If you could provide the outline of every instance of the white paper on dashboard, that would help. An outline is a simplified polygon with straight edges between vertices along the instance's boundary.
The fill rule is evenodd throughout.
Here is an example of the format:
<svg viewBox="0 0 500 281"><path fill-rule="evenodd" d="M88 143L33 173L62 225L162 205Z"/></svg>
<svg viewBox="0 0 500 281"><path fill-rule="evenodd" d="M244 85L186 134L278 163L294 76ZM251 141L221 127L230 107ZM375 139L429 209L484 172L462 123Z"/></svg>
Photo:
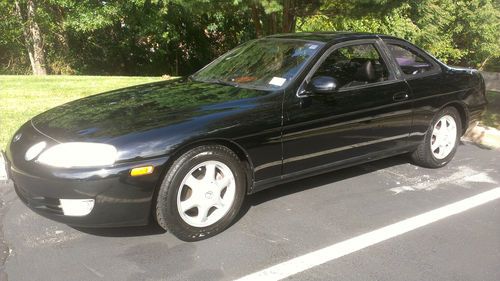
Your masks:
<svg viewBox="0 0 500 281"><path fill-rule="evenodd" d="M268 84L277 86L281 86L286 82L286 78L277 77L273 77L269 83Z"/></svg>

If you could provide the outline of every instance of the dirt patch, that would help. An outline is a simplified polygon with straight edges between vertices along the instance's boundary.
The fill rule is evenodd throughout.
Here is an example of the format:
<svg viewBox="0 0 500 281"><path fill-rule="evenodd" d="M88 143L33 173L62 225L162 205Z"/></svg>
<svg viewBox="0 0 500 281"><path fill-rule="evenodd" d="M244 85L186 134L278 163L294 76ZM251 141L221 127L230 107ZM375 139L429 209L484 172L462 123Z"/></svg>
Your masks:
<svg viewBox="0 0 500 281"><path fill-rule="evenodd" d="M500 149L500 130L492 127L487 127L480 124L470 129L463 138L465 141L469 141L474 143L484 148L493 149Z"/></svg>

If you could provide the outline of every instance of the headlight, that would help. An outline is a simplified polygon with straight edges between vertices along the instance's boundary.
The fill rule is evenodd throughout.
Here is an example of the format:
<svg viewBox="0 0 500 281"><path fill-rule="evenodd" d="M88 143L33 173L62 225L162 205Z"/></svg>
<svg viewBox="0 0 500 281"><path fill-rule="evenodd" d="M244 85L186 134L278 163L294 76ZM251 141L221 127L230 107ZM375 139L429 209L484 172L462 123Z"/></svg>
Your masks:
<svg viewBox="0 0 500 281"><path fill-rule="evenodd" d="M42 141L44 142L40 142L30 147L27 151L25 155L25 159L26 161L30 161L32 160L39 155L46 146L46 142Z"/></svg>
<svg viewBox="0 0 500 281"><path fill-rule="evenodd" d="M117 155L117 151L114 146L107 144L94 143L76 142L72 142L68 143L64 143L53 146L41 153L37 160L40 163L55 167L71 168L72 167L90 167L111 165L115 162Z"/></svg>

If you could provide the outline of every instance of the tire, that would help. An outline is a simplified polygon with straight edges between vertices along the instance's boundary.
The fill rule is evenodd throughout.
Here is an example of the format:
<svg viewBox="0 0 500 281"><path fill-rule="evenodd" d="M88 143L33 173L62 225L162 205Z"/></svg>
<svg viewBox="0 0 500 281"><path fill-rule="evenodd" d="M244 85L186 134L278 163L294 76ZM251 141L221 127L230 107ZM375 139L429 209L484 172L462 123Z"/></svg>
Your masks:
<svg viewBox="0 0 500 281"><path fill-rule="evenodd" d="M217 145L202 145L188 151L176 159L166 174L158 192L155 214L158 224L164 229L169 231L178 238L185 241L195 241L202 240L222 232L234 221L240 209L246 193L246 177L242 162L234 152L225 146Z"/></svg>
<svg viewBox="0 0 500 281"><path fill-rule="evenodd" d="M411 155L411 158L415 164L429 168L436 168L443 167L452 160L456 152L461 137L462 127L460 116L457 110L453 107L446 107L437 113L433 119L423 141ZM443 125L445 133L439 133ZM443 143L448 143L448 145L438 146Z"/></svg>

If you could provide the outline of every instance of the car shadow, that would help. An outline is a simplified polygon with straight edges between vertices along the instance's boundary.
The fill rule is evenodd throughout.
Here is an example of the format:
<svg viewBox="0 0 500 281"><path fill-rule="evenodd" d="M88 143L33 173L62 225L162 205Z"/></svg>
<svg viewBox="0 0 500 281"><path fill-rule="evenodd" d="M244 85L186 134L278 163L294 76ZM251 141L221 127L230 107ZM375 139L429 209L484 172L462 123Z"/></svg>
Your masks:
<svg viewBox="0 0 500 281"><path fill-rule="evenodd" d="M96 236L111 237L125 237L148 236L164 234L166 231L162 228L155 222L150 222L148 225L142 226L121 227L109 228L93 228L81 227L69 226L74 229L88 234Z"/></svg>
<svg viewBox="0 0 500 281"><path fill-rule="evenodd" d="M263 190L247 196L237 217L233 223L235 223L244 216L250 208L275 199L304 191L313 189L328 184L332 184L344 180L398 165L410 163L409 157L405 155L400 155L388 158L371 162L367 164L362 164L342 169L311 177L306 178L296 181L278 185L268 189Z"/></svg>
<svg viewBox="0 0 500 281"><path fill-rule="evenodd" d="M296 193L330 184L379 170L403 164L409 163L409 159L406 155L401 155L372 162L368 165L364 164L338 170L331 172L276 186L247 196L240 211L232 225L236 223L253 207L269 201ZM158 225L151 218L151 223L145 226L131 227L105 228L93 228L73 227L74 229L91 235L107 237L125 237L148 236L164 234L166 231Z"/></svg>

